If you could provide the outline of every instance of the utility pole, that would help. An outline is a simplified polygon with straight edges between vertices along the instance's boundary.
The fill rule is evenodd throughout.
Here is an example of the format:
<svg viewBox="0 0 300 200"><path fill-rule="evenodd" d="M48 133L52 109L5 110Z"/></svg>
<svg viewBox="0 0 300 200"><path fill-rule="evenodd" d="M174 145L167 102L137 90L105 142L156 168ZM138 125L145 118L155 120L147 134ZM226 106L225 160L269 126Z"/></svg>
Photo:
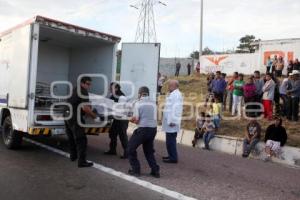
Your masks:
<svg viewBox="0 0 300 200"><path fill-rule="evenodd" d="M139 12L138 23L135 38L135 42L148 43L153 42L157 42L156 29L155 24L154 5L159 4L164 5L162 6L167 6L166 4L160 1L148 0L141 0L141 2L135 5L130 5L130 7L137 9L140 13Z"/></svg>
<svg viewBox="0 0 300 200"><path fill-rule="evenodd" d="M203 6L203 0L200 0L200 36L199 51L199 62L200 60L201 55L202 57L203 43L203 9L204 11Z"/></svg>

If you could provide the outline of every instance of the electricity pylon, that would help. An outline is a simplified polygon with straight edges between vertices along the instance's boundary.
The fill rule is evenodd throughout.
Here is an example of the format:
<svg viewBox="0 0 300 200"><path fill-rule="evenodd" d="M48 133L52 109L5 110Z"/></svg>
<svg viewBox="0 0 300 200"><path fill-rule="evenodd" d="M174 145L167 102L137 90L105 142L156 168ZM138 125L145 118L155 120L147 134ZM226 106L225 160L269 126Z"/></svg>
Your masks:
<svg viewBox="0 0 300 200"><path fill-rule="evenodd" d="M154 5L159 4L166 6L166 4L160 1L148 0L142 0L141 2L135 5L130 5L131 7L136 9L139 10L138 24L137 27L135 38L135 42L148 43L153 42L157 42L156 29L155 22Z"/></svg>

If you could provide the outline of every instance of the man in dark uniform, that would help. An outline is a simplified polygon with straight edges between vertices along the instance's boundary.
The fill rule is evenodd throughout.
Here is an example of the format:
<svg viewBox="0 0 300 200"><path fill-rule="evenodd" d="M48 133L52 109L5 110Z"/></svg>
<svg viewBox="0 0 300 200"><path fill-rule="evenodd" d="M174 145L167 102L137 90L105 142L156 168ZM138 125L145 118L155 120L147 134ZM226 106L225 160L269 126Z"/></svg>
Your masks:
<svg viewBox="0 0 300 200"><path fill-rule="evenodd" d="M124 119L114 119L111 128L109 132L110 142L110 149L103 154L107 155L116 155L117 141L118 134L124 151L124 152L122 156L119 158L123 159L127 159L127 155L126 151L128 143L128 139L127 132L129 121ZM111 92L110 100L111 99L115 101L113 102L120 103L124 103L126 102L126 98L124 94L121 90L121 86L117 83L112 82L110 86Z"/></svg>
<svg viewBox="0 0 300 200"><path fill-rule="evenodd" d="M80 94L78 94L77 86L74 89L72 95L68 101L72 106L72 115L70 119L65 122L66 128L66 132L68 137L70 150L70 161L74 161L78 159L78 167L82 168L83 167L90 167L94 164L86 160L87 138L83 127L79 125L79 120L81 120L81 123L85 123L83 117L86 115L91 117L95 119L98 116L94 113L89 105L83 105L80 112L80 116L78 119L77 107L82 103L89 102L88 91L91 85L91 77L82 77L80 84Z"/></svg>
<svg viewBox="0 0 300 200"><path fill-rule="evenodd" d="M156 162L154 154L154 141L157 131L157 109L156 102L150 100L149 95L149 89L146 87L141 87L139 90L139 101L135 104L134 109L134 114L131 121L137 124L138 128L134 131L132 136L130 139L128 146L128 150L129 162L132 168L127 172L131 175L136 176L140 176L141 171L140 164L138 160L136 151L139 146L143 145L144 154L149 165L151 169L150 175L156 178L160 177L159 171L159 167Z"/></svg>

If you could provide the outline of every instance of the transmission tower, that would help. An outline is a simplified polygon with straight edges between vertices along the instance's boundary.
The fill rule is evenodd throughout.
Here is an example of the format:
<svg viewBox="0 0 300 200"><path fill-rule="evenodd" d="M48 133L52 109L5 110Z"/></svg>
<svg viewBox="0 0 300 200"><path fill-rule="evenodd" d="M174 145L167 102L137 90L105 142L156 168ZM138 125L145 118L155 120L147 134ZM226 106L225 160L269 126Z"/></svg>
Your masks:
<svg viewBox="0 0 300 200"><path fill-rule="evenodd" d="M138 24L137 27L135 38L135 42L148 43L153 42L157 42L156 32L155 21L154 9L154 5L159 4L166 6L166 4L160 1L148 0L142 0L141 2L135 5L129 5L132 7L138 10L139 10Z"/></svg>

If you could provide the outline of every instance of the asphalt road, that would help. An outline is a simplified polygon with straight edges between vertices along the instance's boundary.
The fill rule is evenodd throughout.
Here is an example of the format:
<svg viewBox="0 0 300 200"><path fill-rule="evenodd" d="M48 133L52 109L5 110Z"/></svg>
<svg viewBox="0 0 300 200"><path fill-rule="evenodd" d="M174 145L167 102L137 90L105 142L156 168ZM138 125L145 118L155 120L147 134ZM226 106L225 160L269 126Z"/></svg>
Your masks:
<svg viewBox="0 0 300 200"><path fill-rule="evenodd" d="M72 200L76 199L81 200L110 200L123 199L138 200L143 199L147 200L160 199L170 199L158 193L153 192L147 189L121 179L106 174L94 168L80 169L73 163L65 158L31 144L24 142L23 149L16 151L7 150L1 141L0 146L0 200L7 200Z"/></svg>
<svg viewBox="0 0 300 200"><path fill-rule="evenodd" d="M144 175L141 179L197 199L209 199L213 200L224 199L241 199L300 200L300 170L272 163L266 163L259 160L247 159L211 151L206 151L183 146L179 146L179 152L180 160L178 164L163 164L160 157L165 156L165 145L161 142L156 142L156 156L161 169L161 179L155 179L146 175L150 170L147 165L142 152L139 153ZM167 197L123 180L103 173L95 169L78 169L75 163L71 163L68 159L56 154L27 143L18 151L8 151L0 144L0 199L37 199L41 197L45 199L138 199L168 199ZM107 135L89 137L88 159L121 172L126 173L129 167L128 161L120 159L116 156L106 156L102 153L107 150L109 141ZM62 150L67 151L67 140L63 137L37 139L41 142Z"/></svg>

